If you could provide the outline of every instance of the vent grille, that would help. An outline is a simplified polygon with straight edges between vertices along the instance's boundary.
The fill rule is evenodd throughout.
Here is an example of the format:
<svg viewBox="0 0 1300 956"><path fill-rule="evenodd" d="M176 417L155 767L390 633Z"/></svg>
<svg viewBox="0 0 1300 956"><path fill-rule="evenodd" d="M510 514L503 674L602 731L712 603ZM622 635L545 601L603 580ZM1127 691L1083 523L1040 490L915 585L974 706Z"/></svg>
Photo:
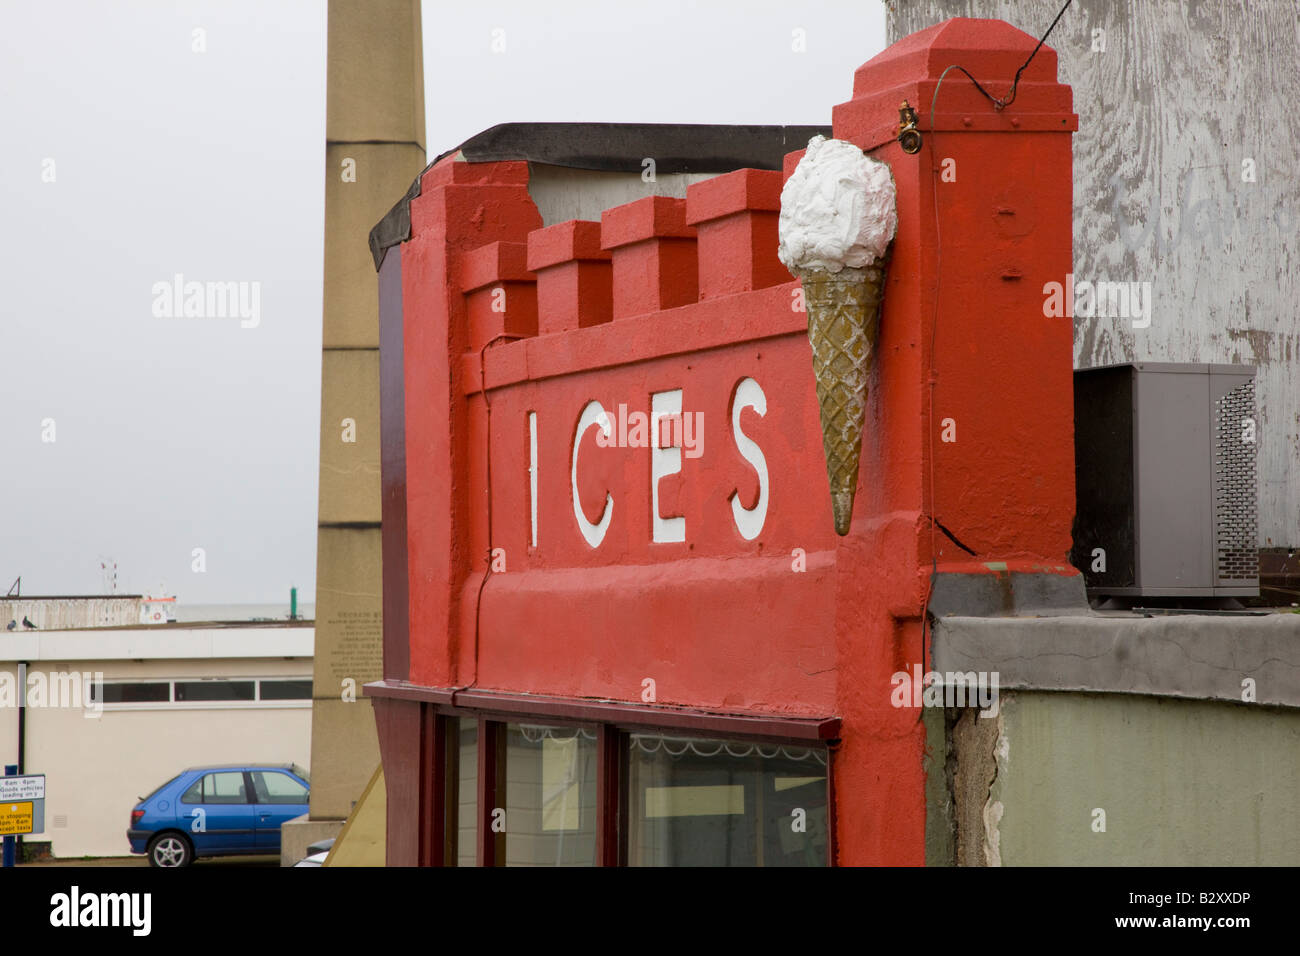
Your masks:
<svg viewBox="0 0 1300 956"><path fill-rule="evenodd" d="M1217 576L1221 581L1258 582L1258 549L1256 525L1256 460L1254 384L1252 380L1232 388L1215 402L1214 459L1214 503Z"/></svg>

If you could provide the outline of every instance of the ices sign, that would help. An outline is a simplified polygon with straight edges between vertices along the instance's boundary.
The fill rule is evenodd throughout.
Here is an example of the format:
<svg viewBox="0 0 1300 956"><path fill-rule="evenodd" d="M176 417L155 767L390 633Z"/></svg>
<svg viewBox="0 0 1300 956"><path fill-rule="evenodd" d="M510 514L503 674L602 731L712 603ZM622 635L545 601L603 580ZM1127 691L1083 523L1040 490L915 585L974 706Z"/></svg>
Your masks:
<svg viewBox="0 0 1300 956"><path fill-rule="evenodd" d="M618 502L608 490L598 519L591 522L585 513L579 488L580 446L587 433L595 428L598 448L651 448L650 488L652 507L652 542L684 542L688 533L684 516L663 516L660 506L659 487L663 478L682 473L687 462L703 456L704 428L703 413L683 411L681 388L651 394L650 412L630 411L625 403L608 410L600 401L590 400L579 414L570 453L570 483L574 521L590 549L600 548ZM730 434L738 452L758 475L759 495L753 507L745 508L734 491L728 496L736 529L747 540L754 540L763 530L768 507L770 481L766 459L758 444L741 430L740 415L748 407L761 417L767 414L767 399L761 387L753 378L744 378L735 389L730 410ZM538 466L536 415L530 415L530 471L532 487L532 543L537 544L537 483Z"/></svg>

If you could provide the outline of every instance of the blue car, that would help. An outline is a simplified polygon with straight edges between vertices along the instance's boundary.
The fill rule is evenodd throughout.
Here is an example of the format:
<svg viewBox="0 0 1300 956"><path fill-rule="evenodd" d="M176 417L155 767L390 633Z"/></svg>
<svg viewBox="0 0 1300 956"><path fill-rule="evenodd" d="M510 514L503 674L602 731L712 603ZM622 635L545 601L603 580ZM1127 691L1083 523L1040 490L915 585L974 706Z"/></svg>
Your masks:
<svg viewBox="0 0 1300 956"><path fill-rule="evenodd" d="M307 772L295 764L234 765L189 768L142 799L132 812L127 834L133 854L147 854L152 867L184 867L199 857L280 853L280 827L285 821L308 813L310 784Z"/></svg>

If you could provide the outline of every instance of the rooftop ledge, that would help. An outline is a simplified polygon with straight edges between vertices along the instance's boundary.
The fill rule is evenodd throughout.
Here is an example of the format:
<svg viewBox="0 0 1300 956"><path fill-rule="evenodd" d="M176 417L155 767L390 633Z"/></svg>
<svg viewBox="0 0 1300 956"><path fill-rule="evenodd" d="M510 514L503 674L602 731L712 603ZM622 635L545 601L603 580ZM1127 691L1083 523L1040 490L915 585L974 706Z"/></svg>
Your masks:
<svg viewBox="0 0 1300 956"><path fill-rule="evenodd" d="M938 573L927 609L935 621L931 649L932 669L940 674L997 673L998 690L1016 690L1135 694L1300 708L1300 615L1289 608L1233 613L1092 611L1088 607L1081 575L1005 570L989 566L994 573Z"/></svg>
<svg viewBox="0 0 1300 956"><path fill-rule="evenodd" d="M997 672L999 689L1136 694L1300 708L1300 615L1286 611L1247 616L1179 614L1149 617L1082 611L1038 617L974 617L954 614L938 618L933 631L933 669L940 672Z"/></svg>
<svg viewBox="0 0 1300 956"><path fill-rule="evenodd" d="M220 659L265 658L312 658L314 651L315 628L310 626L286 627L255 624L245 627L174 627L152 626L54 631L0 632L0 662Z"/></svg>

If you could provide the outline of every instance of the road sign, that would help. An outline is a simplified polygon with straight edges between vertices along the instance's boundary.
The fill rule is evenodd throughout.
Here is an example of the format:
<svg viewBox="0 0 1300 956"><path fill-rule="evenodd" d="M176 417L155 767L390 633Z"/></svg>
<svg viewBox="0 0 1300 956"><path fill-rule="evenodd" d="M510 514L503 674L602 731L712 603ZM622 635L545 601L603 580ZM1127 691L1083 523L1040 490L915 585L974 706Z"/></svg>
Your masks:
<svg viewBox="0 0 1300 956"><path fill-rule="evenodd" d="M45 774L33 775L0 777L0 804L24 801L43 800L45 796Z"/></svg>
<svg viewBox="0 0 1300 956"><path fill-rule="evenodd" d="M28 834L34 832L34 805L31 801L15 803L0 803L0 835Z"/></svg>

